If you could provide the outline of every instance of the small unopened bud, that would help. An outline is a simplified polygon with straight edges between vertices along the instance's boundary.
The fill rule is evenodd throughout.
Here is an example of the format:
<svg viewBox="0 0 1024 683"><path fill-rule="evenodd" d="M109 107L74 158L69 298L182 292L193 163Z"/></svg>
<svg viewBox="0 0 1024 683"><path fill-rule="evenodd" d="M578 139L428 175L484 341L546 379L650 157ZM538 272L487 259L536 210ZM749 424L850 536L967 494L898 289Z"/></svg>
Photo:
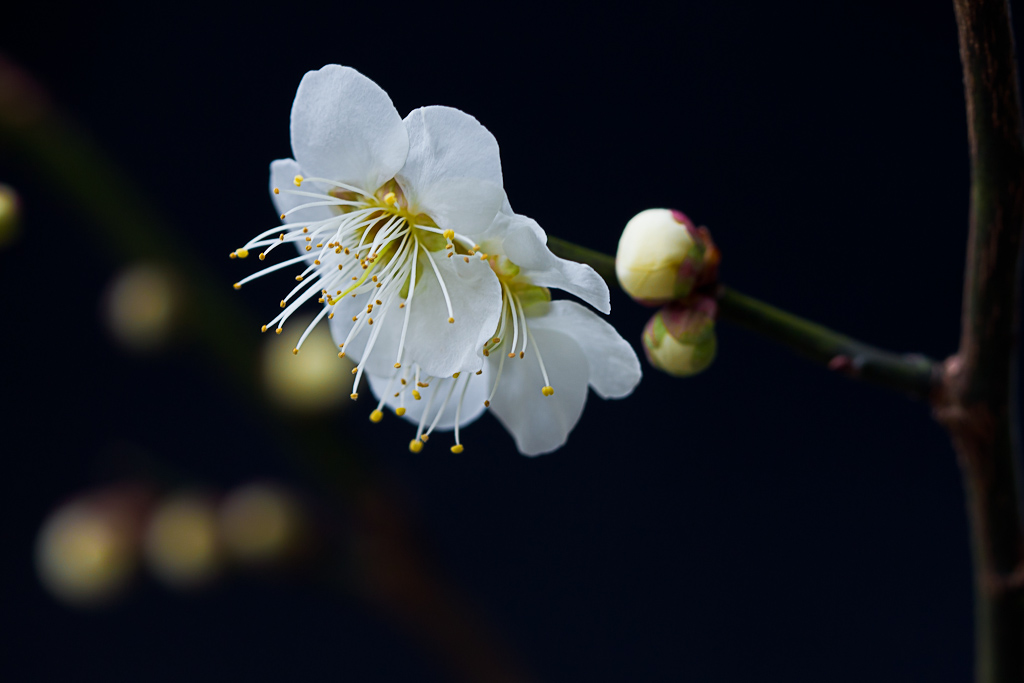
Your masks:
<svg viewBox="0 0 1024 683"><path fill-rule="evenodd" d="M679 377L686 377L702 372L711 364L715 356L717 343L714 328L716 305L713 299L701 296L693 305L685 306L675 304L663 307L647 323L642 336L645 353L651 365L669 374Z"/></svg>
<svg viewBox="0 0 1024 683"><path fill-rule="evenodd" d="M688 296L693 289L703 266L705 247L692 221L679 211L664 209L649 209L638 214L627 223L620 239L616 256L616 272L620 285L632 298L645 305L659 305Z"/></svg>
<svg viewBox="0 0 1024 683"><path fill-rule="evenodd" d="M20 225L20 201L16 192L9 186L0 183L0 246L10 243L17 237Z"/></svg>
<svg viewBox="0 0 1024 683"><path fill-rule="evenodd" d="M179 494L162 501L151 518L144 539L144 553L150 568L157 578L174 588L185 590L199 587L212 581L220 571L222 554L218 532L216 512L211 500L204 496L195 494Z"/></svg>

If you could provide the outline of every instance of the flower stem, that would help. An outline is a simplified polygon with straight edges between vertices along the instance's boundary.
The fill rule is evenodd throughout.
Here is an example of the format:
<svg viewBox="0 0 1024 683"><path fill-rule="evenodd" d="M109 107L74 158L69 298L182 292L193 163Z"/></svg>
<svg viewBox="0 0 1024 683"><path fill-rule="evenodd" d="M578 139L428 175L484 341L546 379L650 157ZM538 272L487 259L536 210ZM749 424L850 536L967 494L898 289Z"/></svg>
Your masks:
<svg viewBox="0 0 1024 683"><path fill-rule="evenodd" d="M930 398L938 375L934 361L917 354L897 354L874 347L797 316L724 286L718 286L717 293L719 318L732 322L754 333L787 347L810 360L851 377L884 386L923 400ZM612 287L617 286L613 257L554 237L549 237L548 245L558 256L586 263L595 269Z"/></svg>

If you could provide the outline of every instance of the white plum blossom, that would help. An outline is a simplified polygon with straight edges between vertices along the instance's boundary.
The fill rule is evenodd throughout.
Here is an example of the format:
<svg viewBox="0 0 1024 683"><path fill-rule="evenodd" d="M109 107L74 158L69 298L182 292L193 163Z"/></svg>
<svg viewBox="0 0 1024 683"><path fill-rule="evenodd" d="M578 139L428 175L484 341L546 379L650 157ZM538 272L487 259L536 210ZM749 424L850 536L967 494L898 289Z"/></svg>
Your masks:
<svg viewBox="0 0 1024 683"><path fill-rule="evenodd" d="M300 254L236 282L236 289L257 277L291 266L303 267L292 290L280 302L282 311L262 328L281 332L288 318L304 303L314 298L325 306L295 344L296 354L314 325L327 316L340 351L358 361L352 398L356 398L361 377L367 370L379 373L411 365L418 376L448 376L463 368L480 369L482 345L500 317L501 287L488 266L476 253L474 238L490 229L504 199L498 146L494 138L475 118L452 108L434 106L415 109L403 121L385 91L354 69L331 65L304 75L291 111L291 138L294 157L271 163L270 191L285 224L262 233L231 254L243 258L258 248L261 261L280 245L295 244Z"/></svg>
<svg viewBox="0 0 1024 683"><path fill-rule="evenodd" d="M263 327L281 333L289 317L303 304L316 298L323 308L294 344L296 354L315 325L326 316L340 356L356 360L353 400L364 374L379 401L370 420L381 422L385 405L418 426L409 449L418 453L433 431L455 429L453 453L463 452L459 429L489 409L512 434L521 453L533 456L561 447L581 415L589 384L602 398L620 398L630 394L642 375L636 354L609 324L583 305L568 300L552 302L548 287L560 289L606 313L610 310L607 284L588 266L558 258L547 249L545 232L533 220L513 213L504 194L498 146L493 136L474 118L456 109L436 106L418 108L402 119L384 90L352 68L331 65L303 76L291 112L291 140L294 157L271 163L270 191L284 224L257 236L230 255L242 259L257 249L261 261L279 246L292 243L300 254L242 279L234 287L292 265L301 269L293 289L280 301L281 312Z"/></svg>
<svg viewBox="0 0 1024 683"><path fill-rule="evenodd" d="M506 204L489 233L481 237L481 246L501 286L501 316L482 349L487 362L481 370L458 373L429 384L402 372L369 376L371 389L381 400L374 418L379 421L384 403L418 426L409 448L417 453L435 429L455 429L453 452L461 452L460 428L489 409L514 437L518 450L526 456L548 453L563 445L582 414L589 384L601 398L623 398L631 393L642 376L637 354L613 327L585 306L569 300L552 301L548 288L559 288L576 296L606 313L610 310L608 286L591 267L559 258L547 250L545 233L535 221L513 213Z"/></svg>

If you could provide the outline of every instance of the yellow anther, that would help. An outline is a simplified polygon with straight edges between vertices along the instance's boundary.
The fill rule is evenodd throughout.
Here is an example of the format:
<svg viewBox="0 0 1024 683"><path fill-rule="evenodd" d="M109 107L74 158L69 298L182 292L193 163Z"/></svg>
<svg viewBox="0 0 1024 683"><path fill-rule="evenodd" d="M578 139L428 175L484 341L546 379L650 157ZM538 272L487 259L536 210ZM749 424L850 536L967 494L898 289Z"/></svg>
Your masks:
<svg viewBox="0 0 1024 683"><path fill-rule="evenodd" d="M295 186L299 187L303 181L304 180L303 176L299 175L296 175L293 180Z"/></svg>
<svg viewBox="0 0 1024 683"><path fill-rule="evenodd" d="M285 214L281 214L280 217L281 220L283 220L287 217L286 216Z"/></svg>
<svg viewBox="0 0 1024 683"><path fill-rule="evenodd" d="M356 322L358 320L358 316L354 316L352 319L353 322Z"/></svg>
<svg viewBox="0 0 1024 683"><path fill-rule="evenodd" d="M455 321L453 317L449 317L448 319L448 323L454 323Z"/></svg>
<svg viewBox="0 0 1024 683"><path fill-rule="evenodd" d="M406 409L404 407L400 407L395 410L397 416L401 417L402 416L406 413Z"/></svg>
<svg viewBox="0 0 1024 683"><path fill-rule="evenodd" d="M308 245L305 248L306 251L310 251L312 250L312 246Z"/></svg>
<svg viewBox="0 0 1024 683"><path fill-rule="evenodd" d="M451 258L453 256L453 252L448 252L447 255L448 258Z"/></svg>
<svg viewBox="0 0 1024 683"><path fill-rule="evenodd" d="M420 436L420 439L425 443L429 440L429 436L428 434L424 434Z"/></svg>
<svg viewBox="0 0 1024 683"><path fill-rule="evenodd" d="M265 325L264 324L261 328L261 332L263 332L265 333L267 329L267 326Z"/></svg>
<svg viewBox="0 0 1024 683"><path fill-rule="evenodd" d="M395 192L388 192L384 197L384 202L392 207L396 203L397 199Z"/></svg>
<svg viewBox="0 0 1024 683"><path fill-rule="evenodd" d="M293 348L292 353L294 354L292 355L297 355L299 351L298 348Z"/></svg>
<svg viewBox="0 0 1024 683"><path fill-rule="evenodd" d="M483 351L483 355L487 358L490 354L488 349L484 347ZM478 372L477 374L479 374Z"/></svg>
<svg viewBox="0 0 1024 683"><path fill-rule="evenodd" d="M262 252L259 255L259 260L263 261L266 257L266 254Z"/></svg>
<svg viewBox="0 0 1024 683"><path fill-rule="evenodd" d="M423 443L417 439L415 439L410 442L409 446L409 450L414 453L418 453L422 451Z"/></svg>
<svg viewBox="0 0 1024 683"><path fill-rule="evenodd" d="M312 237L307 236L305 239L307 242L311 242L312 241Z"/></svg>
<svg viewBox="0 0 1024 683"><path fill-rule="evenodd" d="M338 358L341 359L345 357L345 351L344 353L343 351L338 353Z"/></svg>
<svg viewBox="0 0 1024 683"><path fill-rule="evenodd" d="M295 280L300 282L303 280L303 276L300 275L295 277Z"/></svg>
<svg viewBox="0 0 1024 683"><path fill-rule="evenodd" d="M450 449L453 454L459 454L463 452L464 448L462 444L455 444Z"/></svg>
<svg viewBox="0 0 1024 683"><path fill-rule="evenodd" d="M246 249L237 249L235 253L237 254L238 258L243 259L247 258L248 254L249 256L249 251Z"/></svg>
<svg viewBox="0 0 1024 683"><path fill-rule="evenodd" d="M429 387L429 383L419 382L416 383L418 387L425 388Z"/></svg>
<svg viewBox="0 0 1024 683"><path fill-rule="evenodd" d="M542 394L545 396L549 396L553 395L554 391L553 387L550 386L546 386L542 388Z"/></svg>
<svg viewBox="0 0 1024 683"><path fill-rule="evenodd" d="M394 366L395 369L401 368L401 363L395 363Z"/></svg>
<svg viewBox="0 0 1024 683"><path fill-rule="evenodd" d="M273 189L274 194L279 194L280 192L279 188L275 187Z"/></svg>
<svg viewBox="0 0 1024 683"><path fill-rule="evenodd" d="M235 290L239 290L241 288L241 284L240 283L236 283L232 286Z"/></svg>
<svg viewBox="0 0 1024 683"><path fill-rule="evenodd" d="M279 327L275 329L276 334L281 334L283 330L283 328L281 327Z"/></svg>
<svg viewBox="0 0 1024 683"><path fill-rule="evenodd" d="M333 311L332 313L329 314L328 317L329 320L333 319L334 315ZM333 306L333 301L332 304Z"/></svg>
<svg viewBox="0 0 1024 683"><path fill-rule="evenodd" d="M489 399L484 401L484 406L487 407L489 407L490 403Z"/></svg>
<svg viewBox="0 0 1024 683"><path fill-rule="evenodd" d="M399 307L400 309L405 308L405 304L404 302L399 305Z"/></svg>
<svg viewBox="0 0 1024 683"><path fill-rule="evenodd" d="M382 305L382 301L380 300L375 300L375 303L378 305Z"/></svg>
<svg viewBox="0 0 1024 683"><path fill-rule="evenodd" d="M237 258L237 255L234 251L229 254L229 258L233 259Z"/></svg>
<svg viewBox="0 0 1024 683"><path fill-rule="evenodd" d="M454 231L450 229L443 231L443 235L446 239L451 240L454 238Z"/></svg>
<svg viewBox="0 0 1024 683"><path fill-rule="evenodd" d="M373 324L373 319L368 317L368 324L371 325Z"/></svg>
<svg viewBox="0 0 1024 683"><path fill-rule="evenodd" d="M415 400L419 400L421 399L421 395L416 389L412 390L412 395Z"/></svg>
<svg viewBox="0 0 1024 683"><path fill-rule="evenodd" d="M358 393L352 393L349 397L353 400L357 400L358 396Z"/></svg>
<svg viewBox="0 0 1024 683"><path fill-rule="evenodd" d="M521 351L519 355L520 359L524 358L524 352Z"/></svg>
<svg viewBox="0 0 1024 683"><path fill-rule="evenodd" d="M281 308L285 308L286 307L286 303L285 300L281 300L280 302L280 306Z"/></svg>
<svg viewBox="0 0 1024 683"><path fill-rule="evenodd" d="M464 262L468 263L469 262L469 258L470 257L466 256L462 258L464 258Z"/></svg>
<svg viewBox="0 0 1024 683"><path fill-rule="evenodd" d="M322 304L326 301L325 300L323 297L321 297L319 298L318 299L318 303Z"/></svg>
<svg viewBox="0 0 1024 683"><path fill-rule="evenodd" d="M508 355L509 358L512 358L516 355L515 354L514 352L510 352Z"/></svg>
<svg viewBox="0 0 1024 683"><path fill-rule="evenodd" d="M384 416L382 411L378 410L373 410L370 415L370 420L375 423L380 423Z"/></svg>
<svg viewBox="0 0 1024 683"><path fill-rule="evenodd" d="M461 372L456 372L453 374L453 378L457 379L459 377L460 373Z"/></svg>
<svg viewBox="0 0 1024 683"><path fill-rule="evenodd" d="M314 261L314 265L321 265L321 263L318 259Z"/></svg>
<svg viewBox="0 0 1024 683"><path fill-rule="evenodd" d="M308 233L308 227L303 227L302 232L304 233Z"/></svg>
<svg viewBox="0 0 1024 683"><path fill-rule="evenodd" d="M403 386L407 384L407 381L404 379L400 379L400 382Z"/></svg>
<svg viewBox="0 0 1024 683"><path fill-rule="evenodd" d="M357 375L358 368L353 368L351 374L355 375L356 373Z"/></svg>
<svg viewBox="0 0 1024 683"><path fill-rule="evenodd" d="M344 268L343 267L340 263L338 266L338 270L340 271Z"/></svg>

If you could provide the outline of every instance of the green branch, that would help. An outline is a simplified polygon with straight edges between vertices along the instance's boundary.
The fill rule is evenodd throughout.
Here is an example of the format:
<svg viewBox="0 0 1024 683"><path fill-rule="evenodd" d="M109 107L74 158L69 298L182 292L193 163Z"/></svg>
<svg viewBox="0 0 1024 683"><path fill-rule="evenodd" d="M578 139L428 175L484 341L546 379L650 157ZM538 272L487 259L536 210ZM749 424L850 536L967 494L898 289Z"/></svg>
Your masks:
<svg viewBox="0 0 1024 683"><path fill-rule="evenodd" d="M719 317L784 346L814 362L851 377L883 386L926 401L932 394L938 373L934 361L920 355L900 355L880 349L799 317L727 287L719 286L716 293ZM558 256L589 264L613 287L617 286L613 257L554 237L549 237L548 245Z"/></svg>

